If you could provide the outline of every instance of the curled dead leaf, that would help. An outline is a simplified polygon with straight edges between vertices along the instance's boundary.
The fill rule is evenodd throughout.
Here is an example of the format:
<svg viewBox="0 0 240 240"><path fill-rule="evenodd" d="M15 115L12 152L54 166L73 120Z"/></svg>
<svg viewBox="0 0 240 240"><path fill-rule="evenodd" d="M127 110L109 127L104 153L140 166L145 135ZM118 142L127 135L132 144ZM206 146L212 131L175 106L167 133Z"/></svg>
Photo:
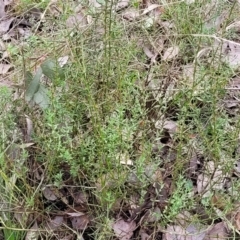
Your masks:
<svg viewBox="0 0 240 240"><path fill-rule="evenodd" d="M86 229L87 226L90 221L89 216L85 214L83 214L83 215L75 217L70 218L72 225L73 229L79 230L83 230Z"/></svg>
<svg viewBox="0 0 240 240"><path fill-rule="evenodd" d="M27 142L31 141L31 137L33 132L33 123L29 116L25 115L27 128L25 139Z"/></svg>
<svg viewBox="0 0 240 240"><path fill-rule="evenodd" d="M235 216L234 217L234 224L237 229L240 230L240 212L237 212Z"/></svg>
<svg viewBox="0 0 240 240"><path fill-rule="evenodd" d="M146 240L150 239L150 235L146 233L147 232L143 229L140 229L139 235L140 233L141 240Z"/></svg>
<svg viewBox="0 0 240 240"><path fill-rule="evenodd" d="M174 59L179 53L179 47L177 46L171 46L173 47L169 47L165 52L162 59L164 61L170 61Z"/></svg>
<svg viewBox="0 0 240 240"><path fill-rule="evenodd" d="M151 51L149 47L145 46L144 45L143 50L144 52L149 59L151 59L151 63L155 63L156 61L156 59L158 55L158 53L156 52Z"/></svg>
<svg viewBox="0 0 240 240"><path fill-rule="evenodd" d="M236 21L226 27L226 31L233 30L235 31L233 32L239 32L240 30L240 21Z"/></svg>
<svg viewBox="0 0 240 240"><path fill-rule="evenodd" d="M116 11L119 11L125 8L129 5L130 0L119 0L116 5Z"/></svg>
<svg viewBox="0 0 240 240"><path fill-rule="evenodd" d="M57 192L56 194L57 189L50 187L45 187L42 192L44 196L47 200L54 201L58 199Z"/></svg>
<svg viewBox="0 0 240 240"><path fill-rule="evenodd" d="M162 13L163 9L162 5L156 4L152 4L150 5L146 8L144 10L142 14L140 15L145 15L150 12L156 9L159 9Z"/></svg>
<svg viewBox="0 0 240 240"><path fill-rule="evenodd" d="M6 87L11 88L12 86L12 82L10 80L6 79L2 80L0 80L0 87Z"/></svg>
<svg viewBox="0 0 240 240"><path fill-rule="evenodd" d="M0 21L0 35L1 35L7 32L8 31L9 31L12 21L13 23L14 18L12 17L10 18L6 19L8 18L6 18Z"/></svg>
<svg viewBox="0 0 240 240"><path fill-rule="evenodd" d="M0 19L4 17L5 15L5 5L3 1L4 0L0 0Z"/></svg>
<svg viewBox="0 0 240 240"><path fill-rule="evenodd" d="M81 11L77 13L76 13L73 15L72 15L68 18L66 22L66 26L71 29L78 28L76 29L82 28L86 26L87 26L88 22L86 17Z"/></svg>
<svg viewBox="0 0 240 240"><path fill-rule="evenodd" d="M219 222L221 223L218 223L212 226L206 234L206 235L203 240L208 240L227 239L229 234L225 223L223 222Z"/></svg>
<svg viewBox="0 0 240 240"><path fill-rule="evenodd" d="M89 0L89 5L94 8L97 9L102 7L102 6L99 1L98 3L98 0Z"/></svg>
<svg viewBox="0 0 240 240"><path fill-rule="evenodd" d="M38 240L39 236L39 232L37 231L39 228L37 222L35 222L33 226L29 229L26 235L25 240Z"/></svg>
<svg viewBox="0 0 240 240"><path fill-rule="evenodd" d="M69 56L68 55L58 58L58 62L60 67L64 67L67 63L69 58Z"/></svg>
<svg viewBox="0 0 240 240"><path fill-rule="evenodd" d="M10 64L1 63L0 66L0 75L4 75L10 71L13 67L13 66L14 65Z"/></svg>
<svg viewBox="0 0 240 240"><path fill-rule="evenodd" d="M202 193L204 198L210 196L212 190L221 190L224 188L224 184L226 180L226 174L224 174L222 169L219 165L215 166L215 163L212 161L208 161L210 162L205 163L204 168L205 166L205 171L201 174L198 175L197 182L197 189L198 193Z"/></svg>
<svg viewBox="0 0 240 240"><path fill-rule="evenodd" d="M117 159L119 159L121 164L126 165L133 165L133 162L130 158L128 153L126 152L124 153L122 153L117 156Z"/></svg>
<svg viewBox="0 0 240 240"><path fill-rule="evenodd" d="M184 228L181 226L174 225L170 226L167 227L166 232L163 237L164 240L176 240L174 239L181 240L204 240L205 234L206 236L206 231L207 227L203 226L196 226L192 224L191 224L186 228Z"/></svg>
<svg viewBox="0 0 240 240"><path fill-rule="evenodd" d="M163 129L167 130L169 133L175 133L177 130L177 123L176 122L171 120L166 120L168 121L165 121L163 125Z"/></svg>
<svg viewBox="0 0 240 240"><path fill-rule="evenodd" d="M112 227L113 227L114 232L116 236L120 240L130 240L133 234L133 232L136 228L136 223L133 221L127 222L122 219L119 219L114 223Z"/></svg>
<svg viewBox="0 0 240 240"><path fill-rule="evenodd" d="M85 213L81 212L67 212L66 214L71 217L79 217L85 215Z"/></svg>
<svg viewBox="0 0 240 240"><path fill-rule="evenodd" d="M87 203L88 199L88 197L87 193L81 192L76 192L71 194L74 200L75 205L76 204L80 204Z"/></svg>
<svg viewBox="0 0 240 240"><path fill-rule="evenodd" d="M55 230L62 226L64 224L64 220L63 216L56 216L52 219L50 219L50 220L47 224L47 228L51 230Z"/></svg>
<svg viewBox="0 0 240 240"><path fill-rule="evenodd" d="M127 20L129 21L133 21L139 17L140 16L139 11L138 12L135 8L131 8L129 9L122 14L122 17Z"/></svg>
<svg viewBox="0 0 240 240"><path fill-rule="evenodd" d="M240 44L236 42L224 39L218 40L220 39L216 39L214 46L215 48L218 52L221 57L220 58L223 62L227 64L234 69L239 67L240 65Z"/></svg>

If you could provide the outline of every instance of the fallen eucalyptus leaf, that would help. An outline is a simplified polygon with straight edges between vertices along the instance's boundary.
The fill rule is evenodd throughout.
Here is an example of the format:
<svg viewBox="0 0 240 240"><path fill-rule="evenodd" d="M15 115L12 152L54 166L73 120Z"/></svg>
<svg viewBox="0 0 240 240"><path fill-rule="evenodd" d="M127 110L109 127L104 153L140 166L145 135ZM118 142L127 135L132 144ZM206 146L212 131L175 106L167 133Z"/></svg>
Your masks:
<svg viewBox="0 0 240 240"><path fill-rule="evenodd" d="M0 0L0 19L4 17L5 15L5 5L3 1L4 0Z"/></svg>
<svg viewBox="0 0 240 240"><path fill-rule="evenodd" d="M86 229L87 226L90 221L89 216L85 214L77 217L74 217L70 219L72 224L73 229L79 230L83 230Z"/></svg>
<svg viewBox="0 0 240 240"><path fill-rule="evenodd" d="M29 229L25 238L25 240L37 240L39 237L39 232L37 231L39 228L37 222L35 222L33 226Z"/></svg>
<svg viewBox="0 0 240 240"><path fill-rule="evenodd" d="M5 75L12 67L13 69L13 65L11 64L7 64L1 63L0 66L0 75Z"/></svg>
<svg viewBox="0 0 240 240"><path fill-rule="evenodd" d="M45 187L42 192L44 197L48 200L53 201L57 200L58 198L57 194L56 193L56 189L49 187Z"/></svg>
<svg viewBox="0 0 240 240"><path fill-rule="evenodd" d="M162 59L164 60L162 61L170 61L174 59L179 53L179 47L177 46L171 46L173 47L169 47L165 52Z"/></svg>
<svg viewBox="0 0 240 240"><path fill-rule="evenodd" d="M113 229L116 236L120 240L130 240L136 227L136 223L134 221L128 222L127 222L122 219L118 219L113 225Z"/></svg>
<svg viewBox="0 0 240 240"><path fill-rule="evenodd" d="M51 230L55 230L59 228L60 227L65 223L64 221L64 217L62 216L56 216L52 219L50 219L50 220L47 224L47 228Z"/></svg>
<svg viewBox="0 0 240 240"><path fill-rule="evenodd" d="M129 5L129 1L131 0L121 0L117 2L116 7L116 11L119 11L125 8Z"/></svg>
<svg viewBox="0 0 240 240"><path fill-rule="evenodd" d="M3 34L7 32L10 28L11 23L13 22L14 18L12 17L13 18L5 19L1 20L0 23L0 34Z"/></svg>
<svg viewBox="0 0 240 240"><path fill-rule="evenodd" d="M65 66L67 64L69 57L67 54L66 56L58 58L58 62L60 66L61 67Z"/></svg>
<svg viewBox="0 0 240 240"><path fill-rule="evenodd" d="M71 29L75 28L79 28L87 26L88 23L87 20L86 16L81 12L79 12L74 15L72 15L68 18L66 22L66 26Z"/></svg>

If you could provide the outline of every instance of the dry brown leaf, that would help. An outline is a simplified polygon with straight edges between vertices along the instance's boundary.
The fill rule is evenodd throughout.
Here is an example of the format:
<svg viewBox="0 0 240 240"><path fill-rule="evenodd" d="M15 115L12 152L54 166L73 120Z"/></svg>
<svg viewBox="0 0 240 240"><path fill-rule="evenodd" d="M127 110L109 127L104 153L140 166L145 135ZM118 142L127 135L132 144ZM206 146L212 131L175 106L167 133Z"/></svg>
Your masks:
<svg viewBox="0 0 240 240"><path fill-rule="evenodd" d="M67 63L69 58L69 56L68 55L58 58L58 62L60 67L64 67Z"/></svg>
<svg viewBox="0 0 240 240"><path fill-rule="evenodd" d="M187 83L192 84L194 79L193 80L194 76L194 72L195 68L193 64L188 64L183 66L182 65L183 71L183 78L187 80Z"/></svg>
<svg viewBox="0 0 240 240"><path fill-rule="evenodd" d="M5 6L9 5L15 2L13 1L15 0L4 0L4 2Z"/></svg>
<svg viewBox="0 0 240 240"><path fill-rule="evenodd" d="M4 42L0 39L0 51L5 51L6 50L6 46Z"/></svg>
<svg viewBox="0 0 240 240"><path fill-rule="evenodd" d="M234 216L234 222L235 220L234 224L239 231L240 229L240 212L236 212L238 213Z"/></svg>
<svg viewBox="0 0 240 240"><path fill-rule="evenodd" d="M1 63L0 66L0 75L4 75L13 68L13 65L11 64L7 64Z"/></svg>
<svg viewBox="0 0 240 240"><path fill-rule="evenodd" d="M162 59L164 61L170 61L174 59L179 53L179 47L177 46L171 46L173 47L169 47L165 52Z"/></svg>
<svg viewBox="0 0 240 240"><path fill-rule="evenodd" d="M73 217L70 219L72 224L73 229L79 230L83 230L86 229L87 226L90 221L89 216L85 214L83 214L83 215L75 217Z"/></svg>
<svg viewBox="0 0 240 240"><path fill-rule="evenodd" d="M153 47L156 52L160 54L163 50L164 48L164 39L163 38L159 38L155 40L153 44Z"/></svg>
<svg viewBox="0 0 240 240"><path fill-rule="evenodd" d="M60 5L62 4L57 4L60 2L57 0L51 0L48 6L48 10L51 15L55 17L58 17L63 11L62 7Z"/></svg>
<svg viewBox="0 0 240 240"><path fill-rule="evenodd" d="M9 30L10 26L14 19L14 17L11 18L7 19L5 19L1 20L0 23L0 35L4 34L5 33Z"/></svg>
<svg viewBox="0 0 240 240"><path fill-rule="evenodd" d="M176 122L171 120L166 120L168 121L165 121L163 125L163 129L167 130L169 133L176 133L177 129L177 124Z"/></svg>
<svg viewBox="0 0 240 240"><path fill-rule="evenodd" d="M96 8L100 8L103 6L96 0L89 0L89 5L92 7L98 9Z"/></svg>
<svg viewBox="0 0 240 240"><path fill-rule="evenodd" d="M150 49L149 47L145 46L144 45L143 50L144 52L148 58L152 59L155 55Z"/></svg>
<svg viewBox="0 0 240 240"><path fill-rule="evenodd" d="M203 227L195 226L192 224L185 228L184 228L180 226L168 226L166 230L166 234L165 232L163 238L165 240L203 240L205 236L206 232L206 227Z"/></svg>
<svg viewBox="0 0 240 240"><path fill-rule="evenodd" d="M123 11L122 17L127 20L129 21L133 21L139 17L140 15L138 10L134 8L129 8L131 9L127 9L124 13Z"/></svg>
<svg viewBox="0 0 240 240"><path fill-rule="evenodd" d="M161 217L161 212L160 208L156 207L152 210L148 210L148 215L145 220L147 222L152 223L156 222L155 223L160 221Z"/></svg>
<svg viewBox="0 0 240 240"><path fill-rule="evenodd" d="M47 228L51 230L55 230L62 226L64 223L64 217L62 216L56 216L52 219L50 219L50 220L47 224Z"/></svg>
<svg viewBox="0 0 240 240"><path fill-rule="evenodd" d="M130 0L119 0L116 5L116 11L119 11L127 7L128 7Z"/></svg>
<svg viewBox="0 0 240 240"><path fill-rule="evenodd" d="M130 240L133 234L133 232L136 228L136 223L133 221L127 222L122 219L118 219L113 225L113 229L116 236L120 240Z"/></svg>
<svg viewBox="0 0 240 240"><path fill-rule="evenodd" d="M0 0L0 21L5 15L5 5L3 1L4 0Z"/></svg>
<svg viewBox="0 0 240 240"><path fill-rule="evenodd" d="M128 152L124 152L126 153L121 153L118 155L117 156L117 160L120 160L120 163L124 165L131 165L131 166L133 165L133 161L131 160Z"/></svg>
<svg viewBox="0 0 240 240"><path fill-rule="evenodd" d="M160 21L158 22L160 26L161 25L167 32L171 32L169 31L175 27L175 26L173 22L165 21Z"/></svg>
<svg viewBox="0 0 240 240"><path fill-rule="evenodd" d="M25 115L26 123L27 127L25 139L28 143L30 141L33 139L31 138L33 131L33 123L29 116Z"/></svg>
<svg viewBox="0 0 240 240"><path fill-rule="evenodd" d="M167 131L170 135L172 138L173 136L177 131L177 123L175 121L169 120L164 121L160 119L161 120L157 120L155 123L155 128L159 129L163 129Z"/></svg>
<svg viewBox="0 0 240 240"><path fill-rule="evenodd" d="M236 42L224 39L218 40L220 39L216 39L214 46L215 48L218 52L221 57L221 60L228 65L233 68L238 68L240 65L240 44Z"/></svg>
<svg viewBox="0 0 240 240"><path fill-rule="evenodd" d="M207 47L202 49L197 53L196 60L199 64L201 59L201 58L205 57L209 57L209 55L212 50L212 48L211 47Z"/></svg>
<svg viewBox="0 0 240 240"><path fill-rule="evenodd" d="M81 192L75 192L77 193L73 193L72 196L74 200L75 205L76 204L80 204L87 203L88 199L88 197L87 193Z"/></svg>
<svg viewBox="0 0 240 240"><path fill-rule="evenodd" d="M12 87L12 82L8 79L2 79L4 80L0 80L0 87L4 86L10 88Z"/></svg>
<svg viewBox="0 0 240 240"><path fill-rule="evenodd" d="M214 165L216 164L212 161L208 161L210 162L206 162L204 166L205 168L204 172L198 176L197 181L197 189L198 193L202 193L204 195L201 197L206 197L210 195L213 190L221 190L224 188L224 184L226 179L226 177L223 172L223 171L219 165L217 166Z"/></svg>
<svg viewBox="0 0 240 240"><path fill-rule="evenodd" d="M179 225L183 227L187 227L189 224L189 219L191 219L191 217L192 217L190 212L186 211L184 211L180 213L175 217L174 223L177 225Z"/></svg>
<svg viewBox="0 0 240 240"><path fill-rule="evenodd" d="M4 51L2 54L2 56L1 60L3 60L9 58L9 52L8 51Z"/></svg>
<svg viewBox="0 0 240 240"><path fill-rule="evenodd" d="M81 28L87 26L88 22L86 17L81 11L77 13L74 13L76 14L70 16L67 20L66 22L66 26L71 29L78 28L76 29Z"/></svg>
<svg viewBox="0 0 240 240"><path fill-rule="evenodd" d="M39 228L37 222L35 222L33 226L29 229L26 235L25 240L38 240L39 236L39 232L37 231Z"/></svg>
<svg viewBox="0 0 240 240"><path fill-rule="evenodd" d="M17 208L16 210L15 208L14 214L14 218L19 222L21 226L25 226L26 222L27 222L29 213L27 213L26 209L22 208Z"/></svg>
<svg viewBox="0 0 240 240"><path fill-rule="evenodd" d="M239 32L240 30L240 21L235 21L237 22L234 22L226 27L226 31L233 30L236 32Z"/></svg>
<svg viewBox="0 0 240 240"><path fill-rule="evenodd" d="M144 10L142 14L140 15L145 15L150 12L156 9L160 9L158 10L163 11L163 9L161 5L157 4L152 4L150 5L146 8Z"/></svg>
<svg viewBox="0 0 240 240"><path fill-rule="evenodd" d="M207 231L206 235L203 240L212 240L223 239L227 239L228 235L228 231L224 222L219 222L221 223L218 223L212 226L208 232Z"/></svg>
<svg viewBox="0 0 240 240"><path fill-rule="evenodd" d="M148 235L145 231L141 230L140 231L141 240L146 240L150 239L150 235Z"/></svg>
<svg viewBox="0 0 240 240"><path fill-rule="evenodd" d="M104 188L109 188L116 187L119 181L119 179L126 179L126 172L124 171L120 172L122 173L117 173L112 171L106 174L104 174L99 178L98 179L96 183L96 188L100 191Z"/></svg>
<svg viewBox="0 0 240 240"><path fill-rule="evenodd" d="M145 170L145 174L152 182L156 182L161 183L163 179L162 176L162 172L160 168L156 166L153 165L155 164L148 164L147 166L146 164Z"/></svg>
<svg viewBox="0 0 240 240"><path fill-rule="evenodd" d="M57 189L52 187L45 187L42 192L44 196L47 200L54 201L58 199Z"/></svg>
<svg viewBox="0 0 240 240"><path fill-rule="evenodd" d="M81 212L67 212L66 214L71 217L79 217L85 215L85 213Z"/></svg>
<svg viewBox="0 0 240 240"><path fill-rule="evenodd" d="M147 232L143 229L140 229L139 235L140 233L141 240L146 240L150 239L150 235L146 233Z"/></svg>
<svg viewBox="0 0 240 240"><path fill-rule="evenodd" d="M216 29L218 31L221 27L221 26L225 20L227 16L227 11L223 12L218 16L214 18L212 18L212 14L210 18L206 23L205 26L206 29Z"/></svg>
<svg viewBox="0 0 240 240"><path fill-rule="evenodd" d="M143 50L146 55L151 61L151 63L155 63L156 61L156 59L158 55L158 53L156 52L151 51L149 47L145 46L144 45Z"/></svg>

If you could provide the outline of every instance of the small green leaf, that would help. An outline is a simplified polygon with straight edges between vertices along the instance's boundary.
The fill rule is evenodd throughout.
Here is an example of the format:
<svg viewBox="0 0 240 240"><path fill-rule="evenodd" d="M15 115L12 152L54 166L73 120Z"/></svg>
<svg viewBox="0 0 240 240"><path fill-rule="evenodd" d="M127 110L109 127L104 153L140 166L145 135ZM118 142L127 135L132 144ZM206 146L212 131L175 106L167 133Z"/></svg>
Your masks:
<svg viewBox="0 0 240 240"><path fill-rule="evenodd" d="M33 80L33 76L31 72L29 71L28 70L25 74L25 79L24 77L25 85L28 86L29 86L32 80Z"/></svg>
<svg viewBox="0 0 240 240"><path fill-rule="evenodd" d="M40 85L40 81L42 74L42 70L43 69L39 68L34 76L32 80L29 84L26 89L26 95L25 97L26 101L31 101L34 95L38 90Z"/></svg>
<svg viewBox="0 0 240 240"><path fill-rule="evenodd" d="M41 67L44 75L48 77L49 79L54 80L58 74L58 73L60 70L59 66L57 64L54 60L50 59L48 59L42 63Z"/></svg>
<svg viewBox="0 0 240 240"><path fill-rule="evenodd" d="M33 99L35 103L39 105L42 109L46 109L48 107L49 103L49 99L48 97L46 88L45 88L41 85L40 85L38 90L34 95Z"/></svg>

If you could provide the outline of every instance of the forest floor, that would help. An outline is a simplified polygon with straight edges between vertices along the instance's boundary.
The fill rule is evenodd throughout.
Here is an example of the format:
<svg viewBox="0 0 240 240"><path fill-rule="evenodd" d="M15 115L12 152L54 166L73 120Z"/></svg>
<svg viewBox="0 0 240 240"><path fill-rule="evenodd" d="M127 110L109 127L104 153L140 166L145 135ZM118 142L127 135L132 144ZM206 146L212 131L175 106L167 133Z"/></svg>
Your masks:
<svg viewBox="0 0 240 240"><path fill-rule="evenodd" d="M92 239L147 240L195 240L240 239L240 35L240 1L194 0L80 0L0 0L0 197L0 222L1 240L29 239L88 240Z"/></svg>

